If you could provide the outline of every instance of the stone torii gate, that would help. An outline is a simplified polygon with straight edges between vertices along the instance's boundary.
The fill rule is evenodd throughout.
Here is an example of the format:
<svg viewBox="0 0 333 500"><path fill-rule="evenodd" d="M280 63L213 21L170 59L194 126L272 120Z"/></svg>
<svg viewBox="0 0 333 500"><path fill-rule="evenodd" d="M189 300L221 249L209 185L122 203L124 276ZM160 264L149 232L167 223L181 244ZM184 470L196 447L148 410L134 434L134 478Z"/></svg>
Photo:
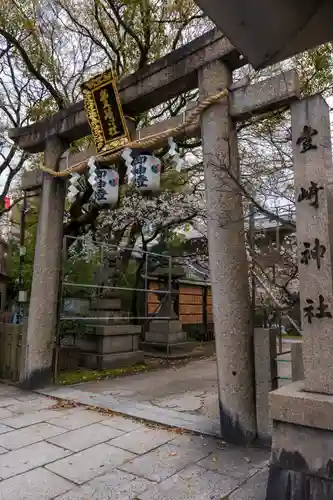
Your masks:
<svg viewBox="0 0 333 500"><path fill-rule="evenodd" d="M232 84L232 71L245 64L238 51L217 30L213 30L119 82L119 92L125 114L136 115L190 89L199 87L199 101L228 87L230 96L217 102L203 112L197 126L191 129L191 136L202 134L208 219L208 234L218 374L221 428L222 436L233 443L250 442L256 435L252 333L247 262L245 248L241 195L231 182L226 169L239 179L239 167L235 122L288 104L300 96L297 75L292 71L249 86L239 87ZM63 219L66 184L63 179L40 173L31 181L31 172L25 180L25 187L35 187L41 182L41 198L30 305L24 367L21 379L22 386L31 388L48 383L52 376L52 356L57 320L57 308L63 229ZM82 102L77 103L34 125L10 131L10 136L20 148L31 153L44 152L44 165L55 171L67 167L63 155L71 142L90 133ZM182 123L183 117L176 117L140 131L140 139ZM94 149L70 156L69 166L94 154ZM166 145L167 139L163 139L157 147Z"/></svg>

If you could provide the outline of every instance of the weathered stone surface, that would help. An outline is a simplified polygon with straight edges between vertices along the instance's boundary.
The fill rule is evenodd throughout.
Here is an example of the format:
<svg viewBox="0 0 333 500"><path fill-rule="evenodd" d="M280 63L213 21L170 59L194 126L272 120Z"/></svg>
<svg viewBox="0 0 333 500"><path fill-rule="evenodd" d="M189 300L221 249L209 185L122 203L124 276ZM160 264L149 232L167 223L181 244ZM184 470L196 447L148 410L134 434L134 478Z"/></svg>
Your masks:
<svg viewBox="0 0 333 500"><path fill-rule="evenodd" d="M228 500L266 500L266 495L267 483L269 472L268 468L266 468L259 472L249 479L246 483L242 484L239 488L228 497ZM282 500L282 495L278 500Z"/></svg>
<svg viewBox="0 0 333 500"><path fill-rule="evenodd" d="M130 461L130 462L120 466L121 469L134 474L142 476L151 481L160 482L175 474L190 464L199 460L209 453L197 448L183 448L170 444L165 444L152 451Z"/></svg>
<svg viewBox="0 0 333 500"><path fill-rule="evenodd" d="M333 482L333 433L330 431L316 429L282 422L274 421L274 437L272 445L271 465L279 467L283 469L296 471L314 475L329 479Z"/></svg>
<svg viewBox="0 0 333 500"><path fill-rule="evenodd" d="M40 442L12 451L0 456L0 477L4 479L8 478L54 461L69 454L69 452L61 448L45 442Z"/></svg>
<svg viewBox="0 0 333 500"><path fill-rule="evenodd" d="M272 419L304 426L333 431L333 422L332 418L333 408L333 396L324 394L311 393L304 391L304 381L298 381L280 388L269 395L270 408L270 412Z"/></svg>
<svg viewBox="0 0 333 500"><path fill-rule="evenodd" d="M199 436L191 434L182 434L184 435L179 435L174 438L169 444L179 446L185 449L189 448L190 449L196 448L197 449L202 450L206 453L210 453L214 452L222 446L226 445L217 438L210 437L201 435Z"/></svg>
<svg viewBox="0 0 333 500"><path fill-rule="evenodd" d="M256 408L257 430L259 439L265 441L270 440L272 431L272 421L269 414L268 394L278 386L277 374L276 347L276 333L272 330L261 328L254 328L254 346L255 368L256 400Z"/></svg>
<svg viewBox="0 0 333 500"><path fill-rule="evenodd" d="M96 326L95 331L96 335L106 336L112 336L119 337L117 336L137 335L141 335L141 325L136 325L126 324L128 325L120 324L121 325L114 324L116 325Z"/></svg>
<svg viewBox="0 0 333 500"><path fill-rule="evenodd" d="M223 476L212 471L207 471L194 465L186 468L177 474L157 485L150 488L139 497L140 500L164 500L168 499L187 500L220 500L226 498L239 485L239 480Z"/></svg>
<svg viewBox="0 0 333 500"><path fill-rule="evenodd" d="M145 342L150 343L161 343L163 344L172 343L174 344L184 342L187 340L187 334L185 331L181 330L177 332L171 332L161 330L163 331L157 331L151 332L149 331L145 332Z"/></svg>
<svg viewBox="0 0 333 500"><path fill-rule="evenodd" d="M100 444L93 447L52 463L46 466L47 469L77 484L82 484L94 478L110 471L116 466L118 466L134 457L135 455L127 451L104 444Z"/></svg>
<svg viewBox="0 0 333 500"><path fill-rule="evenodd" d="M14 413L18 413L19 414L36 411L49 408L54 405L54 400L43 396L38 397L29 401L17 401L13 403L6 407L6 409Z"/></svg>
<svg viewBox="0 0 333 500"><path fill-rule="evenodd" d="M73 484L42 468L38 468L33 470L12 478L0 482L0 500L6 500L10 499L15 500L50 500L70 489Z"/></svg>
<svg viewBox="0 0 333 500"><path fill-rule="evenodd" d="M329 107L322 96L318 95L296 102L291 106L292 118L292 134L295 182L297 239L298 245L298 259L300 290L300 305L302 313L303 351L305 385L305 389L311 392L326 393L333 394L333 286L328 215L327 188L327 172L332 170L332 156L330 126ZM318 205L314 206L314 196L304 199L304 189L309 190L313 181L318 189ZM304 127L310 127L316 133L310 139L314 147L310 148L303 143ZM304 253L308 243L310 252L315 246L317 240L319 247L318 259L310 254L310 258ZM320 296L326 306L321 314L319 307ZM305 308L310 308L308 312Z"/></svg>
<svg viewBox="0 0 333 500"><path fill-rule="evenodd" d="M2 434L13 430L14 429L6 425L2 424L0 424L0 435Z"/></svg>
<svg viewBox="0 0 333 500"><path fill-rule="evenodd" d="M199 462L198 465L211 470L236 478L244 479L251 476L266 465L267 465L269 458L269 451L258 448L232 448L226 445L225 449L219 449L215 452Z"/></svg>
<svg viewBox="0 0 333 500"><path fill-rule="evenodd" d="M17 429L41 422L49 420L59 416L59 412L55 410L43 410L29 413L25 413L21 415L12 417L13 418L8 418L3 421L4 424Z"/></svg>
<svg viewBox="0 0 333 500"><path fill-rule="evenodd" d="M297 342L299 343L293 343L291 346L292 368L292 378L293 382L301 380L304 380L304 372L303 355L302 342Z"/></svg>
<svg viewBox="0 0 333 500"><path fill-rule="evenodd" d="M85 426L102 421L108 417L100 413L78 408L74 409L66 412L62 412L56 416L56 418L49 419L49 423L69 430L73 430L78 429Z"/></svg>
<svg viewBox="0 0 333 500"><path fill-rule="evenodd" d="M138 495L147 489L152 483L143 478L137 477L121 471L115 470L114 472L98 477L89 482L81 487L80 489L72 490L57 498L57 500L81 500L84 498L91 500L134 500L139 498Z"/></svg>
<svg viewBox="0 0 333 500"><path fill-rule="evenodd" d="M134 431L114 439L108 443L112 445L112 446L116 446L129 451L139 454L146 453L151 450L169 441L174 437L173 433L162 429L152 429L145 427Z"/></svg>
<svg viewBox="0 0 333 500"><path fill-rule="evenodd" d="M92 311L95 310L120 310L121 308L121 299L117 298L99 298L95 299L92 299L91 302L90 308Z"/></svg>
<svg viewBox="0 0 333 500"><path fill-rule="evenodd" d="M58 287L60 275L61 255L63 232L63 220L66 186L64 181L45 175L43 179L34 262L34 266L26 341L22 347L22 360L23 368L20 374L20 380L22 387L31 388L45 385L52 380L52 368L53 346L57 318L58 294ZM56 136L47 140L44 153L46 166L53 170L57 170L60 156L68 146Z"/></svg>
<svg viewBox="0 0 333 500"><path fill-rule="evenodd" d="M247 85L231 92L230 105L230 113L232 117L237 117L238 120L248 118L258 113L263 113L287 105L300 98L300 89L298 76L296 71L292 70L284 73L256 83L252 85Z"/></svg>
<svg viewBox="0 0 333 500"><path fill-rule="evenodd" d="M247 261L245 249L244 232L244 224L241 193L229 176L228 168L238 180L239 174L239 166L235 128L229 114L228 100L225 99L205 110L201 116L207 209L208 236L215 333L216 352L218 369L221 433L224 439L234 443L243 443L253 440L256 434L256 427L254 393L254 369L251 336L251 321ZM232 77L230 70L221 62L217 61L208 65L199 72L199 82L200 100L230 86Z"/></svg>
<svg viewBox="0 0 333 500"><path fill-rule="evenodd" d="M0 408L4 408L9 406L18 402L19 401L13 398L9 397L8 397L5 395L0 397Z"/></svg>
<svg viewBox="0 0 333 500"><path fill-rule="evenodd" d="M271 465L269 473L268 484L265 500L279 500L283 498L285 500L299 500L310 499L331 500L333 497L333 481L314 475L292 470L288 470Z"/></svg>
<svg viewBox="0 0 333 500"><path fill-rule="evenodd" d="M6 419L13 416L13 413L7 409L5 408L0 408L0 420L2 419Z"/></svg>
<svg viewBox="0 0 333 500"><path fill-rule="evenodd" d="M66 432L66 429L44 422L33 425L17 430L13 430L0 435L0 445L10 450L18 449L23 447ZM67 448L64 445L63 448Z"/></svg>
<svg viewBox="0 0 333 500"><path fill-rule="evenodd" d="M47 439L48 442L75 452L77 452L109 440L122 435L122 431L113 428L109 426L104 426L99 423L95 423L67 433L62 435Z"/></svg>
<svg viewBox="0 0 333 500"><path fill-rule="evenodd" d="M103 425L109 426L118 429L127 433L132 431L137 430L143 426L143 424L133 420L119 416L114 416L112 417L107 419L100 423Z"/></svg>

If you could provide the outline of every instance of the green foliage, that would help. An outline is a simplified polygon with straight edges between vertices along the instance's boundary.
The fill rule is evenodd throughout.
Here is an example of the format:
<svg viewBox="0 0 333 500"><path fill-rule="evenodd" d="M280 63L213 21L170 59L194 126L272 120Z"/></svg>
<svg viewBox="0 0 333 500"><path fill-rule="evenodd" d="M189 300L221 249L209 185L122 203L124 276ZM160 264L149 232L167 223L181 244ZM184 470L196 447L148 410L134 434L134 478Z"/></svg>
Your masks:
<svg viewBox="0 0 333 500"><path fill-rule="evenodd" d="M87 298L92 296L94 289L84 285L90 285L94 284L94 278L95 272L99 263L99 253L98 252L91 254L88 258L79 253L68 258L64 265L64 283L69 282L78 286L68 286L64 285L63 293L65 297Z"/></svg>
<svg viewBox="0 0 333 500"><path fill-rule="evenodd" d="M332 43L326 43L314 49L310 50L298 55L295 57L296 67L300 80L302 95L309 95L320 92L331 91L333 83L333 76L332 65L333 61L332 56Z"/></svg>
<svg viewBox="0 0 333 500"><path fill-rule="evenodd" d="M24 289L30 294L32 279L34 258L35 246L37 227L37 223L35 222L29 225L26 231L25 243L26 251L24 258L22 269L22 278L23 276ZM8 268L10 279L10 285L11 293L14 297L18 290L19 265L20 255L20 247L18 241L12 241L9 254L8 263Z"/></svg>
<svg viewBox="0 0 333 500"><path fill-rule="evenodd" d="M147 371L149 367L145 364L139 364L133 366L114 369L96 370L86 370L82 369L72 372L64 372L60 373L59 377L57 382L62 385L69 385L79 383L105 379L110 379L124 375L129 375L142 372Z"/></svg>

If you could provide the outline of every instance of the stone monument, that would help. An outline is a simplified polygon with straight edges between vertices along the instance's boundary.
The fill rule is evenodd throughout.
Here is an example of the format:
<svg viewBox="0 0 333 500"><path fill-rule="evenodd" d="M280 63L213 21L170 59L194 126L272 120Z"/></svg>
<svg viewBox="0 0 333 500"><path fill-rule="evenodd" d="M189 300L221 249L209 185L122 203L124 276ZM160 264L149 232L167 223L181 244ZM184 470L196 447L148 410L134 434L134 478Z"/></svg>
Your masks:
<svg viewBox="0 0 333 500"><path fill-rule="evenodd" d="M328 500L333 498L333 321L332 269L331 259L328 192L327 179L332 169L330 122L328 105L321 96L317 95L294 103L291 108L292 116L292 135L294 159L297 235L301 314L302 312L304 381L298 381L272 392L270 396L271 416L273 421L272 454L266 500Z"/></svg>
<svg viewBox="0 0 333 500"><path fill-rule="evenodd" d="M178 347L188 347L187 337L187 333L182 329L182 325L176 312L179 295L178 284L177 280L186 274L181 266L176 266L169 269L168 268L158 267L151 275L159 278L162 288L157 295L160 303L156 314L149 324L148 329L145 333L145 340L144 345L147 349L152 348L158 351L165 351L169 354L176 351Z"/></svg>

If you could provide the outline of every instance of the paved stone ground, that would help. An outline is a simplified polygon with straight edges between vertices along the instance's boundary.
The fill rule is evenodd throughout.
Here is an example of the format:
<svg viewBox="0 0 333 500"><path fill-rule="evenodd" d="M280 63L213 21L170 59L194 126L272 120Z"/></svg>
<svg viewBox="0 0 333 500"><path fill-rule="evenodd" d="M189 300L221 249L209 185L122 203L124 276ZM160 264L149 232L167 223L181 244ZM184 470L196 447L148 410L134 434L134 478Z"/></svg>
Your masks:
<svg viewBox="0 0 333 500"><path fill-rule="evenodd" d="M140 421L103 413L84 407L74 407L69 404L59 403L45 396L21 391L16 388L0 384L0 500L167 500L264 500L267 477L268 451L256 448L233 448L214 438L177 432L156 426L149 426Z"/></svg>
<svg viewBox="0 0 333 500"><path fill-rule="evenodd" d="M156 371L143 373L112 379L78 384L64 388L42 391L43 394L76 401L80 403L95 405L104 408L110 408L121 413L137 418L142 418L167 425L173 425L210 435L219 435L218 394L216 361L214 357L192 361L184 366L173 366ZM290 377L291 373L291 363L278 362L279 376ZM291 381L281 379L279 385L284 385ZM291 355L282 355L280 359L289 359Z"/></svg>

